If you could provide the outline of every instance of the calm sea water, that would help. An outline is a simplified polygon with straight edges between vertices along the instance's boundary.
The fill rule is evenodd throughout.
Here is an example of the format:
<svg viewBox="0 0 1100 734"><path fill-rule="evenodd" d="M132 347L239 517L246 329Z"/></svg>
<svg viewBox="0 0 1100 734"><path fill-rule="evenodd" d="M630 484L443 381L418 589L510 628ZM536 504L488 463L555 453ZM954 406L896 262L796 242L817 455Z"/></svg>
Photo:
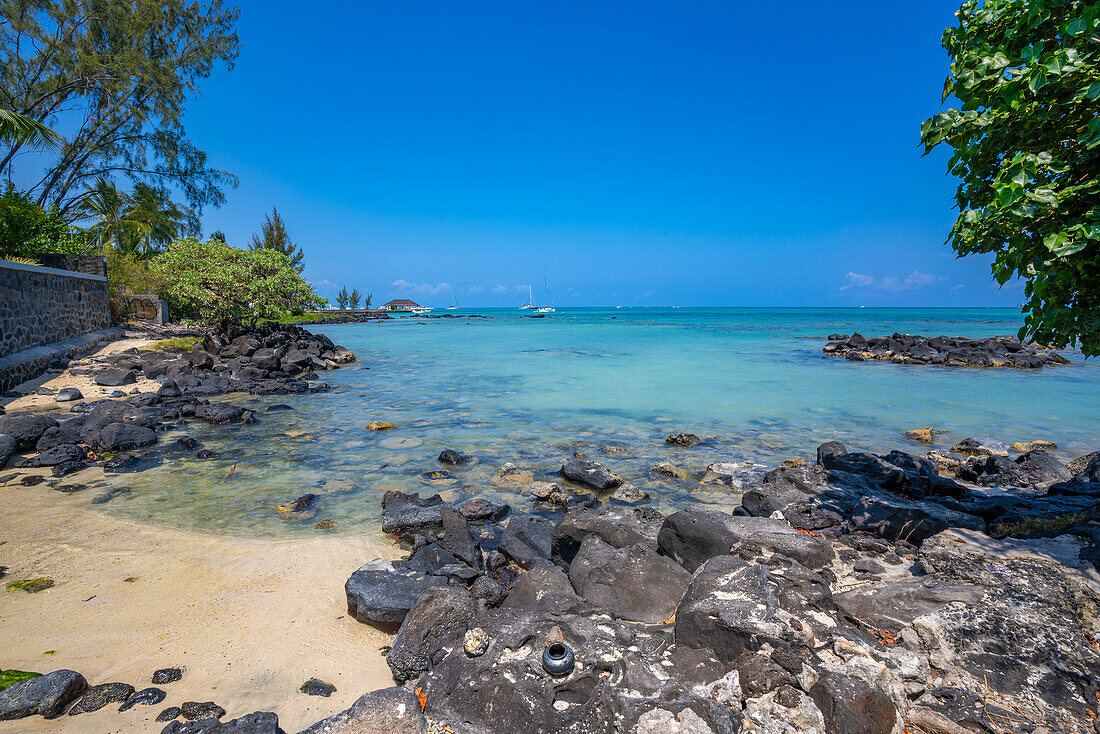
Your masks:
<svg viewBox="0 0 1100 734"><path fill-rule="evenodd" d="M1010 442L1041 438L1056 442L1064 459L1100 448L1100 365L1065 351L1074 365L1033 371L903 366L879 362L855 363L823 356L824 337L831 333L955 335L976 336L1016 333L1021 315L1012 309L565 309L539 320L517 310L481 310L487 318L399 318L382 323L329 326L322 331L357 354L360 361L321 376L334 390L307 396L239 397L236 402L262 410L275 403L290 405L290 411L261 413L257 425L215 429L191 424L164 437L161 447L187 432L219 455L201 461L166 449L162 465L140 474L111 477L108 485L132 490L100 508L172 525L243 534L316 533L315 522L331 518L338 532L377 532L381 493L389 489L442 493L451 500L476 495L526 508L528 501L490 483L500 465L509 460L550 481L565 458L580 450L652 493L656 507L667 509L693 503L734 506L739 496L726 489L660 478L648 468L664 459L695 472L716 461L752 461L773 465L788 457L810 457L819 443L835 438L856 449L926 451L902 437L906 429L931 426L948 430L943 446L974 435ZM292 521L274 512L275 505L310 491L322 497L316 515ZM449 478L431 479L424 474L442 468L435 458L444 447L458 450L473 458L470 466L449 469ZM692 450L666 447L664 436L684 430L707 439ZM393 430L371 433L365 426L376 419L397 424Z"/></svg>

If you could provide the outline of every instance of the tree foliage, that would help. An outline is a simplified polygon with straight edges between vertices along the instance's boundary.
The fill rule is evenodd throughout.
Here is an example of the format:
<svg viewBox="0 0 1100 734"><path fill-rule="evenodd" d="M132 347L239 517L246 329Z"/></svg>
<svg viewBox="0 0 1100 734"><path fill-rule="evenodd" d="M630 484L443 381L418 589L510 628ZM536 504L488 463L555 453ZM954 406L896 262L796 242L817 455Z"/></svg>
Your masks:
<svg viewBox="0 0 1100 734"><path fill-rule="evenodd" d="M266 249L271 249L282 253L290 259L294 267L300 272L304 269L303 260L304 254L300 247L291 242L282 219L274 206L271 215L267 216L259 234L254 234L250 246L251 250Z"/></svg>
<svg viewBox="0 0 1100 734"><path fill-rule="evenodd" d="M65 253L80 252L83 248L81 242L73 237L68 226L54 207L48 211L37 205L24 193L18 191L9 183L4 193L0 197L0 258L9 257L32 258L39 253Z"/></svg>
<svg viewBox="0 0 1100 734"><path fill-rule="evenodd" d="M239 11L223 9L219 0L0 0L0 106L46 126L60 121L72 132L29 191L36 204L48 208L53 204L68 222L76 218L89 190L84 184L116 173L160 188L175 187L195 209L224 203L223 186L236 186L233 175L208 167L205 154L188 139L183 123L184 104L220 61L229 67L238 55L238 40L234 28ZM0 158L1 170L29 146L30 139L17 141ZM38 156L28 165L38 165Z"/></svg>
<svg viewBox="0 0 1100 734"><path fill-rule="evenodd" d="M354 287L349 297L349 305L351 309L358 309L362 297L359 291Z"/></svg>
<svg viewBox="0 0 1100 734"><path fill-rule="evenodd" d="M921 132L926 154L941 143L953 148L948 170L961 179L955 199L959 213L949 241L960 256L975 253L994 253L993 275L1002 285L1017 276L1025 279L1025 325L1019 334L1056 347L1071 346L1079 340L1086 355L1100 356L1100 3L1090 0L967 0L956 14L959 26L945 30L942 43L952 57L951 74L945 82L943 101L953 95L962 103L924 122Z"/></svg>
<svg viewBox="0 0 1100 734"><path fill-rule="evenodd" d="M342 286L336 297L336 300L341 310L347 309L350 300L350 296L345 286Z"/></svg>
<svg viewBox="0 0 1100 734"><path fill-rule="evenodd" d="M237 325L255 326L260 320L277 318L289 311L320 307L325 303L302 278L285 254L271 249L244 250L231 247L220 241L201 242L197 239L187 238L175 242L154 260L154 268L166 281L165 291L174 310L193 316L225 333Z"/></svg>

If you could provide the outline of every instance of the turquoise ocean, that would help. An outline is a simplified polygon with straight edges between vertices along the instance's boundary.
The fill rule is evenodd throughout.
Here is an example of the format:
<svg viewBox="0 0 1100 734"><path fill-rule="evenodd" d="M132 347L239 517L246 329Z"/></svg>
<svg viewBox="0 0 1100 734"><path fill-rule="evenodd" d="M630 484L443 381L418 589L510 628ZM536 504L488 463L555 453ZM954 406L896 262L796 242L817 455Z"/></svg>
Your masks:
<svg viewBox="0 0 1100 734"><path fill-rule="evenodd" d="M654 506L666 510L692 504L734 507L740 495L725 487L665 478L648 469L657 461L670 461L697 476L712 462L743 461L774 466L784 459L813 456L817 444L836 439L853 449L926 451L929 447L903 438L907 429L931 426L948 431L936 445L945 448L970 435L1008 442L1043 439L1055 442L1065 460L1100 448L1100 364L1068 349L1073 365L1035 370L952 368L849 361L822 354L830 333L984 336L1016 333L1022 319L1015 309L753 309L685 308L562 309L541 319L515 309L436 311L456 318L401 317L377 323L313 327L355 352L359 361L319 376L334 389L312 395L227 398L259 411L256 425L212 428L191 423L168 432L160 442L161 464L141 473L110 477L97 484L131 490L98 507L105 511L176 526L245 535L315 534L318 520L334 520L336 533L378 532L381 494L389 489L443 494L449 500L479 496L529 510L531 501L491 482L501 465L509 461L550 482L565 459L577 452L600 461L652 495ZM275 505L306 493L320 495L316 514L293 520L274 512ZM186 433L218 455L202 461L170 445ZM706 439L691 450L665 446L664 437L685 430ZM446 447L471 457L466 467L443 468L435 458ZM394 429L378 432L365 429L375 419L394 423ZM277 403L291 410L266 411Z"/></svg>

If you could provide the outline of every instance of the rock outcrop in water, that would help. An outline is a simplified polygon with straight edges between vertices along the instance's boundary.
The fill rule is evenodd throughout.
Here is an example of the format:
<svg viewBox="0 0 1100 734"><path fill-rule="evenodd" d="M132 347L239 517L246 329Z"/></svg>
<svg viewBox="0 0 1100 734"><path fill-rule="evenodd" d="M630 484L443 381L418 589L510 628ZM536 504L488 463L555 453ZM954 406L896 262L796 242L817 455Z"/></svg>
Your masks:
<svg viewBox="0 0 1100 734"><path fill-rule="evenodd" d="M348 607L361 621L382 621L363 608L399 610L384 621L401 621L389 660L395 679L417 694L428 720L413 731L435 724L474 734L522 729L533 732L857 732L1090 731L1100 692L1100 572L1100 457L1075 463L1075 473L1037 449L1013 459L988 454L956 460L961 467L982 464L981 482L941 476L936 460L896 451L883 455L853 452L832 441L818 451L819 462L792 462L757 477L735 513L695 508L664 515L649 508L573 507L540 515L514 513L506 526L473 536L445 499L389 494L385 514L414 551L405 561L369 563L348 581ZM571 649L574 664L563 674L543 662L549 644ZM585 481L600 469L577 465L564 473Z"/></svg>
<svg viewBox="0 0 1100 734"><path fill-rule="evenodd" d="M1012 336L1000 336L984 338L947 337L943 336L929 337L895 333L890 336L866 338L856 333L845 340L828 341L823 350L826 355L844 357L852 361L882 360L905 364L925 364L951 366L1033 368L1071 363L1055 351L1030 343L1025 343Z"/></svg>
<svg viewBox="0 0 1100 734"><path fill-rule="evenodd" d="M38 453L16 460L16 466L28 468L52 467L54 476L61 477L91 466L102 466L105 471L136 471L150 466L158 459L141 455L140 451L158 442L158 433L168 426L192 419L223 425L249 424L256 420L254 412L226 402L211 401L207 397L232 392L259 394L316 392L329 387L304 378L316 378L315 370L335 369L356 357L324 336L294 326L266 325L227 341L210 334L190 352L174 346L162 351L133 349L74 362L70 370L73 374L108 375L110 385L119 374L142 375L161 384L156 392L138 392L125 399L82 400L71 405L69 414L11 413L0 415L0 467L19 452L33 450ZM181 439L178 446L187 450L195 449L195 441ZM106 459L100 454L114 454Z"/></svg>

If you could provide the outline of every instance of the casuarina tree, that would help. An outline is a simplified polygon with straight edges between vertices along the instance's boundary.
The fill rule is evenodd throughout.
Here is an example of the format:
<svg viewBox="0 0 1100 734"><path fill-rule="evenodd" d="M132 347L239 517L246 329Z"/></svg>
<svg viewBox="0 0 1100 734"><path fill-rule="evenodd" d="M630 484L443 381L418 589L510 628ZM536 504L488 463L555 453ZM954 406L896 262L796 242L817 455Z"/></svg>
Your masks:
<svg viewBox="0 0 1100 734"><path fill-rule="evenodd" d="M290 239L282 219L274 207L271 214L266 217L260 234L254 234L250 244L251 250L268 249L277 251L287 256L297 271L301 273L304 268L303 260L304 254L300 247L296 246Z"/></svg>

